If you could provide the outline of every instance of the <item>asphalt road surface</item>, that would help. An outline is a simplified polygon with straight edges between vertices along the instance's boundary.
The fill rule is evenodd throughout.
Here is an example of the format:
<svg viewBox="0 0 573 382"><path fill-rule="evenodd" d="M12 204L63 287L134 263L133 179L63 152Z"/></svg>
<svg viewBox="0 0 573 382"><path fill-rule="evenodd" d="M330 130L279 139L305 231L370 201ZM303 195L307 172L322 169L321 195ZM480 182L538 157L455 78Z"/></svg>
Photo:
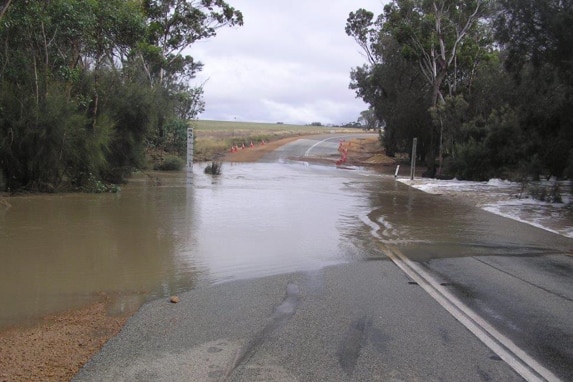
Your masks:
<svg viewBox="0 0 573 382"><path fill-rule="evenodd" d="M118 335L75 376L75 381L530 381L573 380L573 258L567 253L573 246L571 240L495 216L465 204L460 205L398 185L387 179L376 185L381 191L371 200L372 208L363 233L357 233L356 240L362 241L370 254L360 261L327 267L320 270L226 283L194 290L182 295L178 305L163 299L145 304ZM275 152L268 160L335 153L339 137L326 136L314 139L302 139ZM450 213L447 224L436 216Z"/></svg>

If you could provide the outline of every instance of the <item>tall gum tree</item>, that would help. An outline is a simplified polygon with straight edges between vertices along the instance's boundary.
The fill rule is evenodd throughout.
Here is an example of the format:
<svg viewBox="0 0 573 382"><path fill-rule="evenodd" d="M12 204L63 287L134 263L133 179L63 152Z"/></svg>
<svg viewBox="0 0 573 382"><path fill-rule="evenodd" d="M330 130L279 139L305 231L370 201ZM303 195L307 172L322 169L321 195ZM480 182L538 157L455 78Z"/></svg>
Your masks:
<svg viewBox="0 0 573 382"><path fill-rule="evenodd" d="M373 13L364 9L360 9L355 12L351 12L347 20L346 33L353 38L364 51L364 56L368 59L368 64L352 69L349 88L356 91L356 96L363 99L374 111L378 120L385 122L381 138L386 154L393 157L397 152L408 152L413 137L418 137L419 141L417 156L425 158L430 119L427 111L430 106L428 96L428 87L417 67L415 62L406 59L402 53L402 47L388 31L383 30L380 16L376 20Z"/></svg>
<svg viewBox="0 0 573 382"><path fill-rule="evenodd" d="M214 37L219 29L225 27L243 25L243 14L223 0L144 0L143 5L148 21L148 32L147 41L140 43L139 58L150 85L156 91L165 95L169 98L180 100L178 116L183 117L194 117L202 110L203 104L201 99L203 92L201 86L193 88L188 84L202 68L202 63L195 61L191 55L186 54L195 42ZM161 107L157 107L157 113L156 140L162 141L166 134L164 126L168 122Z"/></svg>
<svg viewBox="0 0 573 382"><path fill-rule="evenodd" d="M391 3L386 5L379 21L383 29L395 37L402 46L403 54L408 58L417 62L420 70L431 89L431 105L435 109L446 101L444 96L446 79L451 77L449 91L455 91L457 80L457 67L460 51L465 42L481 41L475 36L483 30L479 28L481 20L488 15L490 5L488 0L395 0ZM436 173L435 162L435 132L432 127L428 155L428 174L433 177Z"/></svg>
<svg viewBox="0 0 573 382"><path fill-rule="evenodd" d="M147 56L143 61L145 69L151 84L163 84L167 76L172 75L176 72L194 74L196 70L200 68L191 56L183 55L184 51L190 47L195 42L215 36L218 29L227 26L243 25L243 14L223 0L145 0L143 5L149 21L149 33L146 52Z"/></svg>

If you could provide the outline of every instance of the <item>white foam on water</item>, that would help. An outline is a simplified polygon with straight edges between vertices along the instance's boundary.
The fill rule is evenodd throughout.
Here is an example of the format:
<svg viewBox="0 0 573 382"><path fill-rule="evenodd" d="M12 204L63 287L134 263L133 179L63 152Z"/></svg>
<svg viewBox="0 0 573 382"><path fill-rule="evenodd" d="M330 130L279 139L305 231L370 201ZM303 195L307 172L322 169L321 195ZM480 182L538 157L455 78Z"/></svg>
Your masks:
<svg viewBox="0 0 573 382"><path fill-rule="evenodd" d="M565 192L561 192L563 203L549 203L527 198L521 198L524 194L522 184L500 179L492 179L486 182L461 181L456 179L450 180L442 180L423 178L411 180L406 178L399 178L398 181L430 194L448 195L472 198L477 206L489 212L524 223L573 239L573 221L571 211L571 197ZM570 182L559 182L560 190L566 190L571 186ZM551 180L540 184L546 186L552 184Z"/></svg>

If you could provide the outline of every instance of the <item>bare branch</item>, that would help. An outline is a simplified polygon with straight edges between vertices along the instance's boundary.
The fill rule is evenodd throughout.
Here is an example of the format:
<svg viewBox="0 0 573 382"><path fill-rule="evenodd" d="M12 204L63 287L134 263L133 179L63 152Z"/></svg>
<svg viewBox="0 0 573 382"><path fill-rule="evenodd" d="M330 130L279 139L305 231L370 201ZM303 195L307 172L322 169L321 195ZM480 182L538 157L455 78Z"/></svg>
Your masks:
<svg viewBox="0 0 573 382"><path fill-rule="evenodd" d="M11 0L6 0L3 6L1 7L0 12L0 20L2 19L7 11L9 6L11 2Z"/></svg>

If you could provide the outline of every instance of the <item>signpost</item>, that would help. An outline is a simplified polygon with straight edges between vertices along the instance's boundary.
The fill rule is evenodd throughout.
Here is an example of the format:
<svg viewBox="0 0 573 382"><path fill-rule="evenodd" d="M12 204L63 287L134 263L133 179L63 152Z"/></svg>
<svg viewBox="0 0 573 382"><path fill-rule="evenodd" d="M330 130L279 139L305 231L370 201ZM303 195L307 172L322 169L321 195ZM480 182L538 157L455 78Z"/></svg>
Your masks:
<svg viewBox="0 0 573 382"><path fill-rule="evenodd" d="M410 176L411 180L413 180L415 175L416 155L417 138L414 138L413 140L413 144L411 158L411 171Z"/></svg>
<svg viewBox="0 0 573 382"><path fill-rule="evenodd" d="M186 167L188 176L192 175L193 163L193 127L192 129L191 127L187 129L187 163Z"/></svg>

